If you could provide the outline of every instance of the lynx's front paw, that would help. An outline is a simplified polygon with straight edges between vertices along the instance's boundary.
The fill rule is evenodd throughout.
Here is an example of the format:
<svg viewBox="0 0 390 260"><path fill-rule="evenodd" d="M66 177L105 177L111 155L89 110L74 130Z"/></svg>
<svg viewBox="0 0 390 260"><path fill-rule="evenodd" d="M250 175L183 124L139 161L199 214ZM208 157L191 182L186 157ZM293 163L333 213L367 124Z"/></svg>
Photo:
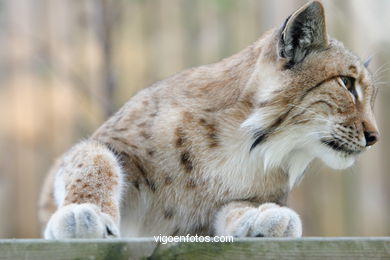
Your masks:
<svg viewBox="0 0 390 260"><path fill-rule="evenodd" d="M266 203L257 208L250 209L245 213L242 216L236 223L236 225L232 228L231 232L234 236L241 237L249 236L250 237L302 237L302 225L299 216L292 210L286 207L281 207L273 203Z"/></svg>
<svg viewBox="0 0 390 260"><path fill-rule="evenodd" d="M98 207L92 204L71 204L61 208L54 213L47 224L44 234L44 239L56 239L79 238L111 238L119 236L119 232L117 227L113 220L109 215L102 213Z"/></svg>

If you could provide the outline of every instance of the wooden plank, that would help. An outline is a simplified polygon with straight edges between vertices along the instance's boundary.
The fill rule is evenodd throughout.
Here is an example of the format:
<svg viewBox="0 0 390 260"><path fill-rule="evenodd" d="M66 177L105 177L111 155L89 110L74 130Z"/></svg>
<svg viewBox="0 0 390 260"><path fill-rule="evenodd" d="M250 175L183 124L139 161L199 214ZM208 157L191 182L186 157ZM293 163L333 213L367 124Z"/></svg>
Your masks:
<svg viewBox="0 0 390 260"><path fill-rule="evenodd" d="M310 259L344 260L373 259L390 259L390 238L315 238L293 239L264 239L248 238L238 240L233 243L183 243L176 245L168 244L165 246L160 246L153 255L151 259L213 259L217 257L224 260L231 259L284 259L288 260L297 259L301 260Z"/></svg>
<svg viewBox="0 0 390 260"><path fill-rule="evenodd" d="M113 259L117 260L128 259L141 259L151 255L157 244L152 238L136 238L138 239L114 240L81 240L81 239L57 241L51 241L39 239L32 239L22 240L18 239L8 240L0 240L0 259L14 260L23 259L35 260L68 259L92 259L96 260L105 259Z"/></svg>
<svg viewBox="0 0 390 260"><path fill-rule="evenodd" d="M352 259L356 260L363 259L390 259L390 237L366 237L364 238L319 238L285 239L250 238L236 239L234 243L170 243L157 245L153 238L139 238L108 240L74 240L50 241L38 239L20 240L0 240L0 259L37 259L41 260L56 259L169 259L264 259L297 259L301 260L310 259L324 259L328 260L337 259L347 260Z"/></svg>

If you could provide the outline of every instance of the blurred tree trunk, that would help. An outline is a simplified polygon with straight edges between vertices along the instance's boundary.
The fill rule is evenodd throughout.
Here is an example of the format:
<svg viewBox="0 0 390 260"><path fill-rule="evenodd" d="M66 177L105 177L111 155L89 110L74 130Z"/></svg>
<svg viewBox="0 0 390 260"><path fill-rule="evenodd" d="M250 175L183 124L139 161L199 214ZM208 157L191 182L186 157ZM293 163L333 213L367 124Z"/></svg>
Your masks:
<svg viewBox="0 0 390 260"><path fill-rule="evenodd" d="M98 75L101 79L101 84L100 88L101 92L101 104L104 115L106 117L110 116L114 111L115 107L113 98L116 87L116 81L113 62L113 43L114 39L113 30L115 5L115 1L103 0L96 0L92 2L94 6L93 28L96 34L96 38L101 52L101 58L100 71Z"/></svg>

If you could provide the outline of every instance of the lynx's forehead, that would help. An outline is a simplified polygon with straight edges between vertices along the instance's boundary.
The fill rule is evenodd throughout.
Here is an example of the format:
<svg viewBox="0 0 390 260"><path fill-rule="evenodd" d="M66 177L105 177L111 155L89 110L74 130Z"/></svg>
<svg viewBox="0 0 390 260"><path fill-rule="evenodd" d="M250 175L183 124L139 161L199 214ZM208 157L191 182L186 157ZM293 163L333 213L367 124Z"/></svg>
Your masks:
<svg viewBox="0 0 390 260"><path fill-rule="evenodd" d="M373 87L373 82L371 73L367 69L360 58L344 47L342 43L336 40L331 39L327 48L323 50L313 52L306 57L304 61L293 68L285 71L287 81L290 81L289 85L301 88L310 87L327 81L340 76L346 76L354 78L359 85L361 85L362 89L368 89Z"/></svg>

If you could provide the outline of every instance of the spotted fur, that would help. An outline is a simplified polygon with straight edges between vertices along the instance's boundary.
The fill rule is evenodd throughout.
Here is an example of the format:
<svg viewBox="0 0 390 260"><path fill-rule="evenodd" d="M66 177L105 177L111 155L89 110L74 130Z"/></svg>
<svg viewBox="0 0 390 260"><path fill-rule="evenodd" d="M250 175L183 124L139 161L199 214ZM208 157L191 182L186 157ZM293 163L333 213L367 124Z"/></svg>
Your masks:
<svg viewBox="0 0 390 260"><path fill-rule="evenodd" d="M186 234L227 234L239 236L300 236L302 232L301 223L295 212L284 206L290 189L300 181L307 166L313 159L319 158L332 168L344 168L352 165L356 157L377 140L377 129L372 110L376 92L372 77L362 61L344 47L342 43L328 37L326 33L323 5L315 1L306 5L290 16L281 28L270 31L256 42L237 54L216 63L186 70L140 91L87 140L77 145L61 158L47 179L42 197L42 222L47 224L45 236L49 238L78 237L103 237L120 236L136 236ZM85 236L85 225L94 231ZM353 79L354 91L349 83ZM73 223L70 227L63 223Z"/></svg>

